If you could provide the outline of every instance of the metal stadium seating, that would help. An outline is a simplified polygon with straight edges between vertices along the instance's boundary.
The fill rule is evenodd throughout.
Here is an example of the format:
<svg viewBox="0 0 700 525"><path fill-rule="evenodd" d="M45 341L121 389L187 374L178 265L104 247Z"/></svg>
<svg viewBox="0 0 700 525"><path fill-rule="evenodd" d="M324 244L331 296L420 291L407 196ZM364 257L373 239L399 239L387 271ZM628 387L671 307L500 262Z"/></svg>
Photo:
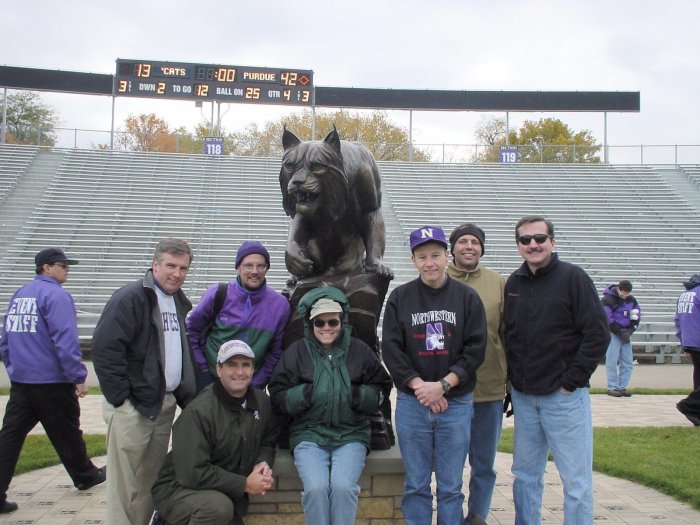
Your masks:
<svg viewBox="0 0 700 525"><path fill-rule="evenodd" d="M245 239L263 240L273 257L267 281L280 291L288 277L283 260L289 221L282 209L278 177L280 159L79 150L40 151L36 148L1 145L0 150L0 196L2 222L14 226L0 235L5 245L0 258L0 313L4 313L11 292L33 275L33 254L47 246L60 246L80 260L66 286L78 303L81 337L88 340L103 305L116 288L140 276L150 264L153 248L160 238L172 235L190 240L196 255L185 290L195 303L208 285L231 278L236 247ZM633 340L636 354L652 356L659 362L680 360L672 322L676 298L682 290L682 282L697 271L699 211L652 166L569 165L493 165L413 163L380 163L383 181L383 209L387 233L386 262L397 272L391 288L415 277L406 238L411 229L427 224L441 225L448 234L455 225L467 221L478 223L486 232L486 254L482 262L507 276L522 262L514 242L514 225L523 215L542 214L555 222L557 247L562 258L585 267L599 290L624 278L631 280L643 310L643 322ZM699 166L682 166L682 172L689 181L700 174ZM10 176L9 166L23 165L16 176Z"/></svg>
<svg viewBox="0 0 700 525"><path fill-rule="evenodd" d="M34 159L39 149L38 147L30 147L10 145L4 145L0 150L0 205L12 192L16 184L21 178Z"/></svg>

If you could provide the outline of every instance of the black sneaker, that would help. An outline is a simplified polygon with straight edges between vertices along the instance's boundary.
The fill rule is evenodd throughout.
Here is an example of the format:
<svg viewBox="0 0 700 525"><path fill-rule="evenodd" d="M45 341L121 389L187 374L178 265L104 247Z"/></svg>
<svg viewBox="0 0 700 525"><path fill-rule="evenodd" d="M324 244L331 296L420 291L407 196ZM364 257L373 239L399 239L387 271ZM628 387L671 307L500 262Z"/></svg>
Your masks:
<svg viewBox="0 0 700 525"><path fill-rule="evenodd" d="M87 490L93 487L102 483L106 480L106 465L97 469L95 478L89 482L85 483L78 484L76 485L77 489L82 491Z"/></svg>
<svg viewBox="0 0 700 525"><path fill-rule="evenodd" d="M633 395L626 389L621 389L619 391L622 397L630 397Z"/></svg>
<svg viewBox="0 0 700 525"><path fill-rule="evenodd" d="M607 395L614 397L622 397L623 395L621 391L620 390L610 389L607 391Z"/></svg>
<svg viewBox="0 0 700 525"><path fill-rule="evenodd" d="M8 514L17 510L18 510L18 504L14 502L11 502L6 500L1 504L0 505L0 514Z"/></svg>
<svg viewBox="0 0 700 525"><path fill-rule="evenodd" d="M676 407L678 411L682 413L688 420L696 426L700 426L700 417L688 411L688 409L683 405L681 400L681 402L677 403Z"/></svg>

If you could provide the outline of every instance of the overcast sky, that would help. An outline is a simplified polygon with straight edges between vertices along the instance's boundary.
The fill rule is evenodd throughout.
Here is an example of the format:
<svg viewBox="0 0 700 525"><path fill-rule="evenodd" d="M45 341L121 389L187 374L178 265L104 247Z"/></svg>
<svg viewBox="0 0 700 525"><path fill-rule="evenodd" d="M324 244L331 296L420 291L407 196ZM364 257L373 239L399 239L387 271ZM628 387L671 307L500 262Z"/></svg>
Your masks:
<svg viewBox="0 0 700 525"><path fill-rule="evenodd" d="M348 2L310 0L284 1L273 0L201 2L178 0L122 0L118 2L40 0L4 3L0 20L0 64L5 65L114 74L116 58L127 58L282 68L313 69L316 86L469 90L641 91L641 113L609 113L608 118L608 143L612 145L661 144L699 144L697 91L699 86L700 2L683 0L664 2L616 0L559 1L459 0L355 0ZM415 143L475 143L474 128L481 119L495 114L455 112L413 112L413 134ZM109 130L112 104L109 97L42 94L42 99L58 110L63 127ZM118 98L116 105L117 127L130 114L155 113L173 126L192 128L204 118L193 102L158 101ZM229 104L222 122L227 131L242 129L250 122L277 119L284 110L277 107ZM555 115L576 130L587 129L603 142L603 114L570 114L510 113L511 128L525 120ZM408 128L409 112L391 112L393 122Z"/></svg>

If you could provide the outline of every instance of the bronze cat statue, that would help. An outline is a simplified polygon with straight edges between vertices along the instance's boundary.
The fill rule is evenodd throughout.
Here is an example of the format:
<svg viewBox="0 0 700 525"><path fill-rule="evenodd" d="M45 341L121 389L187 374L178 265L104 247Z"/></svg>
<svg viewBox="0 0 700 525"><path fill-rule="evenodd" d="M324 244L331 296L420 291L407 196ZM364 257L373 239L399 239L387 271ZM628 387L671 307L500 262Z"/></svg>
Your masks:
<svg viewBox="0 0 700 525"><path fill-rule="evenodd" d="M394 272L383 263L385 244L384 220L381 211L380 175L377 165L369 151L359 143L341 140L335 128L321 141L302 141L285 128L282 139L284 152L279 178L285 212L291 219L285 258L287 268L293 277L292 281L319 276L345 274L351 272L375 273L392 280Z"/></svg>

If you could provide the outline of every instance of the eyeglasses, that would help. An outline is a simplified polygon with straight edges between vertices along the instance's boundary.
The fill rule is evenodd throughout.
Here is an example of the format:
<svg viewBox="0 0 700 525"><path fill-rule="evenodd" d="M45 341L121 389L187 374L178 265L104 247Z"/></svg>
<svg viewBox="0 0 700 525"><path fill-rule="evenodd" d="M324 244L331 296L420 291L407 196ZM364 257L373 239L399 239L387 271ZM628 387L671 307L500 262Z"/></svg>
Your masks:
<svg viewBox="0 0 700 525"><path fill-rule="evenodd" d="M327 324L329 327L334 328L340 325L340 320L338 319L323 320L321 319L315 319L314 318L313 323L316 328L322 328Z"/></svg>
<svg viewBox="0 0 700 525"><path fill-rule="evenodd" d="M523 245L529 245L533 239L534 239L537 244L544 244L547 240L553 238L546 234L535 234L533 235L522 235L517 238L518 242Z"/></svg>
<svg viewBox="0 0 700 525"><path fill-rule="evenodd" d="M245 271L249 272L255 270L261 272L265 272L268 268L269 267L265 264L260 264L246 263L241 265L241 266Z"/></svg>
<svg viewBox="0 0 700 525"><path fill-rule="evenodd" d="M69 268L69 265L65 263L58 262L56 263L53 264L62 267L64 270Z"/></svg>

